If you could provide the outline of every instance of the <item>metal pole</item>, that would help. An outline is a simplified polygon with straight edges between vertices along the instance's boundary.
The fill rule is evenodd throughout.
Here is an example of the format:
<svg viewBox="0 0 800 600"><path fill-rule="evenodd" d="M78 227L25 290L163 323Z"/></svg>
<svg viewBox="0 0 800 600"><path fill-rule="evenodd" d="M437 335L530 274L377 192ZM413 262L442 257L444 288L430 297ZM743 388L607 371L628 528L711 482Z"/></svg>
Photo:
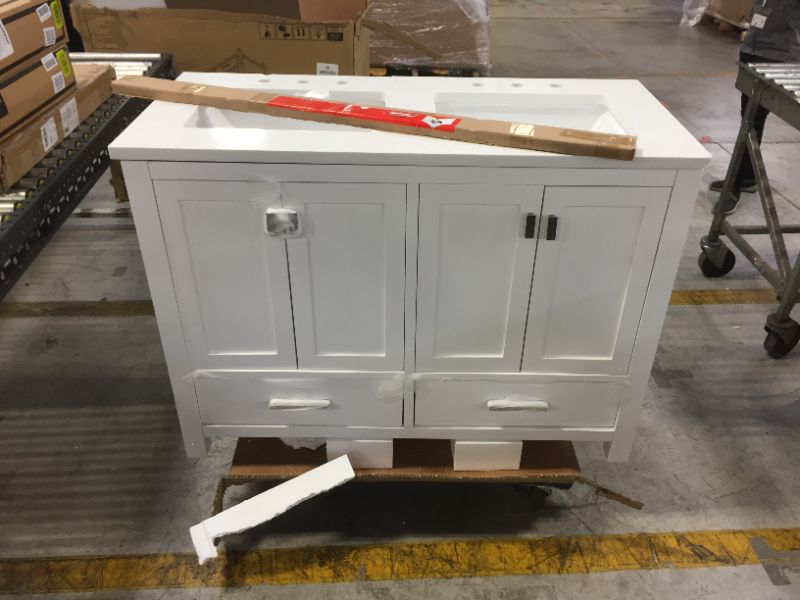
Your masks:
<svg viewBox="0 0 800 600"><path fill-rule="evenodd" d="M768 177L766 171L755 130L749 130L746 141L747 147L754 170L758 191L777 264L781 279L785 280L791 267L787 252Z"/></svg>
<svg viewBox="0 0 800 600"><path fill-rule="evenodd" d="M798 290L800 290L800 252L797 258L787 280L782 290L778 290L781 295L779 304L775 314L778 321L783 322L787 321L792 310L797 300Z"/></svg>
<svg viewBox="0 0 800 600"><path fill-rule="evenodd" d="M721 233L726 236L742 253L745 257L773 287L776 291L781 289L784 283L779 275L730 223L724 221L721 226Z"/></svg>
<svg viewBox="0 0 800 600"><path fill-rule="evenodd" d="M745 152L747 135L750 130L760 103L760 99L762 92L761 86L756 86L754 90L751 90L750 97L744 114L731 158L722 190L715 206L711 227L706 238L709 243L713 244L718 241L721 224L725 219L725 212L737 178L740 165Z"/></svg>

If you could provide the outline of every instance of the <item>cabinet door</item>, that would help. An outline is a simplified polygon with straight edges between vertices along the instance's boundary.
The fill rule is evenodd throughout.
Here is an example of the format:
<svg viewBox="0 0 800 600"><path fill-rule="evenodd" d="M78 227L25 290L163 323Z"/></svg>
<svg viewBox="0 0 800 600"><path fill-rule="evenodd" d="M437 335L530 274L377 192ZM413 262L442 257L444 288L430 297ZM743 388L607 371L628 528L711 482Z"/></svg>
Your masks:
<svg viewBox="0 0 800 600"><path fill-rule="evenodd" d="M627 372L670 193L670 188L546 187L544 196L541 227L532 287L530 311L526 335L523 372L622 374Z"/></svg>
<svg viewBox="0 0 800 600"><path fill-rule="evenodd" d="M363 370L399 371L403 369L404 333L406 186L401 184L290 183L283 185L283 207L298 210L302 229L300 236L287 239L298 362L300 369Z"/></svg>
<svg viewBox="0 0 800 600"><path fill-rule="evenodd" d="M543 190L542 186L493 184L487 185L436 184L420 186L416 357L416 371L500 371L519 372L536 243L533 220L539 213Z"/></svg>
<svg viewBox="0 0 800 600"><path fill-rule="evenodd" d="M246 182L160 181L154 183L186 343L192 363L199 368L273 369L278 368L295 369L296 362L285 241L265 234L265 212L267 207L280 201L279 193L261 184Z"/></svg>

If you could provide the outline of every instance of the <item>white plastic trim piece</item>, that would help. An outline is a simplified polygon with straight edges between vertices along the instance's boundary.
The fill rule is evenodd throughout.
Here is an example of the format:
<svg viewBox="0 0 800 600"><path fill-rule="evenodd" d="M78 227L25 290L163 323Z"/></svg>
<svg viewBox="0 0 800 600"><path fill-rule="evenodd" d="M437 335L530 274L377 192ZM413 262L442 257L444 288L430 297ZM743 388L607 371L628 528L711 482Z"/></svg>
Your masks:
<svg viewBox="0 0 800 600"><path fill-rule="evenodd" d="M214 542L215 538L246 530L272 519L308 499L353 479L355 475L347 456L342 456L253 497L191 527L189 532L201 565L218 554Z"/></svg>
<svg viewBox="0 0 800 600"><path fill-rule="evenodd" d="M326 450L328 461L344 455L348 456L354 468L393 468L393 440L362 440L340 439L327 439Z"/></svg>

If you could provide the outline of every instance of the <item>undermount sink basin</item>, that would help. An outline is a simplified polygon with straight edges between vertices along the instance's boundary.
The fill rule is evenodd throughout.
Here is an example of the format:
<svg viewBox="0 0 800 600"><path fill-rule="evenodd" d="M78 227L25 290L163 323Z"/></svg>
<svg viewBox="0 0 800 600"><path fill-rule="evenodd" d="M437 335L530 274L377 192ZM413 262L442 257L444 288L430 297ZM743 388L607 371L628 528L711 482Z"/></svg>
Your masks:
<svg viewBox="0 0 800 600"><path fill-rule="evenodd" d="M341 125L272 117L267 115L209 108L199 107L193 113L186 126L196 128L202 128L267 129L319 130L338 129ZM277 90L257 90L262 92L282 95L305 96L312 98L377 106L385 106L385 96L382 92L366 91L344 91L334 90L322 92L309 92L301 90L281 89Z"/></svg>
<svg viewBox="0 0 800 600"><path fill-rule="evenodd" d="M436 93L435 102L437 112L469 117L529 123L610 133L623 134L627 133L604 103L604 98L600 95L576 94L518 94L462 93Z"/></svg>

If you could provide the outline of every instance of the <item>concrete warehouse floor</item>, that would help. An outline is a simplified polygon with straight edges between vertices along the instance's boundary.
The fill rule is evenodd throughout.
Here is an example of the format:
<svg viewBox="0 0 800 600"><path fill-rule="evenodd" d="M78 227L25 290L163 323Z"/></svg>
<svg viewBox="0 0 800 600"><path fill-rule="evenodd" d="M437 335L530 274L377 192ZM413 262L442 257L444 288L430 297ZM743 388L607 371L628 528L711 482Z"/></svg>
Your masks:
<svg viewBox="0 0 800 600"><path fill-rule="evenodd" d="M233 440L216 440L208 459L190 461L184 456L154 317L123 314L127 303L101 316L14 316L14 311L38 302L147 300L149 295L134 231L130 220L71 218L4 301L0 333L0 568L12 557L182 553L192 549L187 528L207 515L217 483L232 456ZM598 443L578 445L585 474L646 503L641 512L599 497L585 487L553 491L550 496L503 485L352 484L303 505L263 527L226 542L227 548L279 548L358 543L365 549L384 542L468 540L467 548L485 538L502 538L499 546L541 536L590 536L600 547L609 534L632 534L627 540L651 539L636 533L761 528L797 528L800 524L800 349L778 362L762 351L763 323L771 304L709 304L670 306L631 462L607 464ZM723 175L738 125L738 96L733 87L738 38L707 26L678 28L682 1L636 0L493 0L493 71L496 76L639 77L714 155L705 182ZM483 572L465 572L463 579L426 579L433 556L417 562L401 580L325 584L303 569L284 581L303 585L264 586L225 588L159 590L167 569L153 557L142 561L139 569L153 569L151 589L135 592L108 591L93 598L331 598L575 598L800 598L800 557L784 554L783 583L776 565L735 564L731 547L717 554L705 543L690 546L700 568L684 569L679 562L646 566L619 549L620 566L590 573L591 568L538 567L525 577L508 562L509 577L482 577ZM800 134L773 118L768 121L764 149L782 219L800 223ZM676 284L677 290L768 287L741 256L732 274L720 280L704 280L696 265L699 236L707 229L712 193L701 191ZM757 223L760 209L756 195L747 195L733 222ZM110 186L104 179L84 205L115 206ZM68 577L79 578L85 565L79 560ZM788 240L791 252L800 251L800 237ZM754 243L769 256L766 235ZM230 496L255 493L253 487ZM56 596L86 598L88 593Z"/></svg>

